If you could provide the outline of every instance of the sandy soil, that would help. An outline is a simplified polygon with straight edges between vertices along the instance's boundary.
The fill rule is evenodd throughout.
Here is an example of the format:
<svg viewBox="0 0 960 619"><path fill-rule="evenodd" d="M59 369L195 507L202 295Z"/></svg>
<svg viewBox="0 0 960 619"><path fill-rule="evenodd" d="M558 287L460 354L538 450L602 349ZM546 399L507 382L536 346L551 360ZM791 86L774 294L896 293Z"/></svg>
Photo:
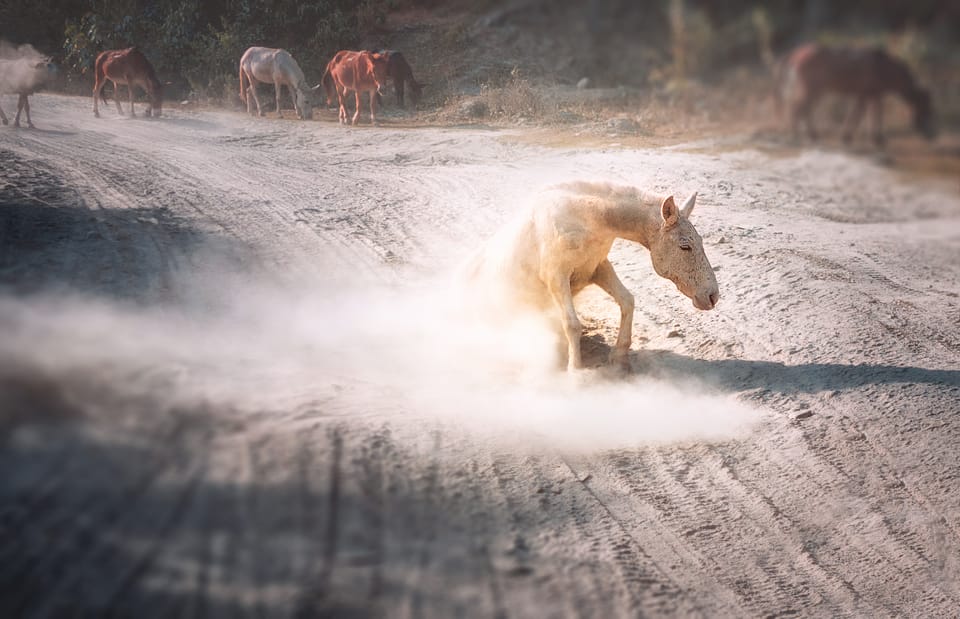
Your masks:
<svg viewBox="0 0 960 619"><path fill-rule="evenodd" d="M89 99L37 95L33 101L34 131L0 128L0 601L0 615L39 617L108 612L128 616L757 616L955 616L960 600L960 201L956 181L910 181L869 155L690 144L659 148L539 146L518 133L477 128L340 127L333 123L254 119L231 113L171 111L162 119L93 118ZM637 300L631 376L615 376L600 368L615 334L617 308L600 293L582 295L586 360L594 368L573 376L556 371L548 335L536 324L484 324L463 313L453 275L460 261L523 205L525 195L545 183L578 177L605 179L700 196L695 220L720 281L722 300L715 312L699 312L651 269L645 249L618 242L611 259Z"/></svg>

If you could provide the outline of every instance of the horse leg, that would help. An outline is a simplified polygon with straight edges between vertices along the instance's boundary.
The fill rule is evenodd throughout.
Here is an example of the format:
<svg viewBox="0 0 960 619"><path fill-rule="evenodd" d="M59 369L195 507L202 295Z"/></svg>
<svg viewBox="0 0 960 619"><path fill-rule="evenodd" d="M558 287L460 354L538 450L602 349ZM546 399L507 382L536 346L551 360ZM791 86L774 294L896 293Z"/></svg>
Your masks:
<svg viewBox="0 0 960 619"><path fill-rule="evenodd" d="M27 94L20 93L18 100L18 107L15 119L14 126L19 127L20 125L20 118L22 110L26 112L27 125L31 128L35 128L30 118L29 105Z"/></svg>
<svg viewBox="0 0 960 619"><path fill-rule="evenodd" d="M4 125L8 125L8 120L7 116L6 116L3 111L1 106L0 109L0 124Z"/></svg>
<svg viewBox="0 0 960 619"><path fill-rule="evenodd" d="M115 102L119 115L124 115L119 99L119 85L117 81L112 80L114 97Z"/></svg>
<svg viewBox="0 0 960 619"><path fill-rule="evenodd" d="M281 103L281 94L282 84L279 82L274 82L275 86L276 102L276 110L278 117L282 118Z"/></svg>
<svg viewBox="0 0 960 619"><path fill-rule="evenodd" d="M261 117L265 116L261 109L261 105L258 97L257 96L255 83L251 79L249 94L253 99L256 105L257 109L257 116Z"/></svg>
<svg viewBox="0 0 960 619"><path fill-rule="evenodd" d="M572 370L582 368L582 361L580 343L582 332L582 327L575 310L572 297L569 274L558 273L547 282L550 293L561 312L561 322L567 342L567 369Z"/></svg>
<svg viewBox="0 0 960 619"><path fill-rule="evenodd" d="M615 346L610 358L611 363L617 363L624 367L629 368L628 353L632 338L632 324L634 313L634 297L618 278L609 260L603 260L598 266L591 281L608 293L617 303L621 310L621 322Z"/></svg>
<svg viewBox="0 0 960 619"><path fill-rule="evenodd" d="M847 119L842 137L844 143L849 145L853 141L853 136L862 118L864 110L866 106L866 98L861 96L857 98L856 102Z"/></svg>
<svg viewBox="0 0 960 619"><path fill-rule="evenodd" d="M346 94L345 89L343 89L339 86L336 87L337 92L339 107L339 120L341 124L346 124L347 115L345 105L345 96Z"/></svg>
<svg viewBox="0 0 960 619"><path fill-rule="evenodd" d="M351 124L355 126L360 115L361 109L361 92L358 84L358 88L355 92L356 109L354 115L353 115Z"/></svg>
<svg viewBox="0 0 960 619"><path fill-rule="evenodd" d="M136 117L134 106L134 84L132 81L128 81L127 84L128 90L128 94L130 113L131 118Z"/></svg>
<svg viewBox="0 0 960 619"><path fill-rule="evenodd" d="M375 90L370 92L371 121L371 125L377 125L376 114L377 103L377 99L378 91Z"/></svg>
<svg viewBox="0 0 960 619"><path fill-rule="evenodd" d="M883 132L882 124L883 122L883 98L879 96L873 99L873 125L874 133L873 137L875 145L879 148L883 148L886 141Z"/></svg>
<svg viewBox="0 0 960 619"><path fill-rule="evenodd" d="M798 105L795 111L797 118L802 119L806 123L808 136L811 141L816 142L818 138L813 122L812 114L814 106L820 96L811 94L804 97Z"/></svg>
<svg viewBox="0 0 960 619"><path fill-rule="evenodd" d="M98 100L100 97L103 88L105 84L105 80L101 82L98 77L93 90L93 99L94 113L95 117L99 118L100 116L98 106Z"/></svg>

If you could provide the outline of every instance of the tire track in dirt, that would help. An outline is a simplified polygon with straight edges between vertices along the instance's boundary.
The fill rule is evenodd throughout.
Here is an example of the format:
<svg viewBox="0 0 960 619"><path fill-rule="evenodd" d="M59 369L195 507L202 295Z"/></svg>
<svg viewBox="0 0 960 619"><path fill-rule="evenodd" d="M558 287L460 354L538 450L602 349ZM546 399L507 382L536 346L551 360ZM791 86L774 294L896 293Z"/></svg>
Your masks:
<svg viewBox="0 0 960 619"><path fill-rule="evenodd" d="M909 254L872 254L879 242L863 243L863 257L845 258L844 245L803 236L803 213L829 218L829 212L805 204L828 193L842 197L833 180L804 188L784 166L817 167L814 159L776 164L776 178L757 183L727 160L674 153L550 153L499 144L479 132L355 130L311 123L252 121L214 113L183 120L174 109L170 123L80 121L72 137L28 133L3 139L21 159L42 164L73 184L104 242L105 291L119 286L131 260L156 265L162 274L199 267L175 224L236 243L238 254L298 281L325 267L394 282L398 264L435 272L434 262L458 255L515 212L518 192L534 176L545 182L574 172L670 185L699 182L732 209L723 216L743 219L734 227L704 217L703 233L721 258L725 301L720 312L696 315L670 285L653 279L645 250L620 247L614 253L625 281L638 294L636 345L647 331L653 365L663 351L701 361L741 360L750 376L719 372L721 390L778 413L743 441L704 446L646 447L570 456L524 448L512 451L454 428L396 417L404 399L377 382L337 376L346 394L375 393L356 405L345 394L297 404L297 411L256 413L238 430L217 410L203 411L217 428L178 448L184 462L144 457L105 495L71 487L78 474L100 470L51 445L42 464L3 488L0 510L34 539L59 526L63 541L87 535L66 519L75 509L91 521L104 518L112 532L77 546L73 563L62 561L73 543L58 541L49 557L18 545L1 554L38 616L109 609L118 614L195 615L369 613L398 609L401 616L510 615L697 616L804 614L950 616L960 594L948 577L960 545L953 487L960 474L948 456L960 439L952 426L951 384L898 384L886 366L951 367L959 346L949 326L935 315L948 302L916 285ZM171 214L156 224L98 219L106 212L150 207ZM149 470L157 477L127 506L121 492ZM842 229L860 241L873 239L866 227L827 223L823 238ZM102 276L81 262L57 267L95 282ZM170 442L160 429L140 427L146 445ZM865 222L873 216L855 204L836 218ZM64 562L62 583L40 591L57 561ZM74 100L48 98L72 123ZM160 297L167 284L161 275L142 298ZM3 504L27 496L25 512ZM595 331L608 333L607 318L595 319ZM787 420L801 406L814 417ZM912 406L923 410L909 416L893 414ZM0 451L2 463L22 460Z"/></svg>

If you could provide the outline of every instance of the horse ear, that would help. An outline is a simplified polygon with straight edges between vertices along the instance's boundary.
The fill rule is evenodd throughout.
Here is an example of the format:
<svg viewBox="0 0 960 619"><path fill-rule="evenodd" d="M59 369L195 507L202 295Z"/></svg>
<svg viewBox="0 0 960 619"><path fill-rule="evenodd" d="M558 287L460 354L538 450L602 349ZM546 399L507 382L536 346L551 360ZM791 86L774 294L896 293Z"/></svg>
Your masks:
<svg viewBox="0 0 960 619"><path fill-rule="evenodd" d="M694 207L697 195L697 192L693 192L686 200L681 208L681 216L684 218L689 219L691 213Z"/></svg>
<svg viewBox="0 0 960 619"><path fill-rule="evenodd" d="M661 215L664 222L664 225L668 227L677 224L679 217L679 212L672 195L664 199L661 204Z"/></svg>

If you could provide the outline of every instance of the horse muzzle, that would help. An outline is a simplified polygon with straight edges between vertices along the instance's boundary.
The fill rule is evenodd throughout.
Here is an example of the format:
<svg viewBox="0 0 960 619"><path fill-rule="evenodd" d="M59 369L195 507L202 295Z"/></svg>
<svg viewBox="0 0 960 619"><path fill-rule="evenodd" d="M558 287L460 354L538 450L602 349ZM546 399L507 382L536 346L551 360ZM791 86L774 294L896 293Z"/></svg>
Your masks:
<svg viewBox="0 0 960 619"><path fill-rule="evenodd" d="M714 309L719 300L720 296L718 290L715 290L704 293L697 294L692 297L693 304L697 309L706 311Z"/></svg>

